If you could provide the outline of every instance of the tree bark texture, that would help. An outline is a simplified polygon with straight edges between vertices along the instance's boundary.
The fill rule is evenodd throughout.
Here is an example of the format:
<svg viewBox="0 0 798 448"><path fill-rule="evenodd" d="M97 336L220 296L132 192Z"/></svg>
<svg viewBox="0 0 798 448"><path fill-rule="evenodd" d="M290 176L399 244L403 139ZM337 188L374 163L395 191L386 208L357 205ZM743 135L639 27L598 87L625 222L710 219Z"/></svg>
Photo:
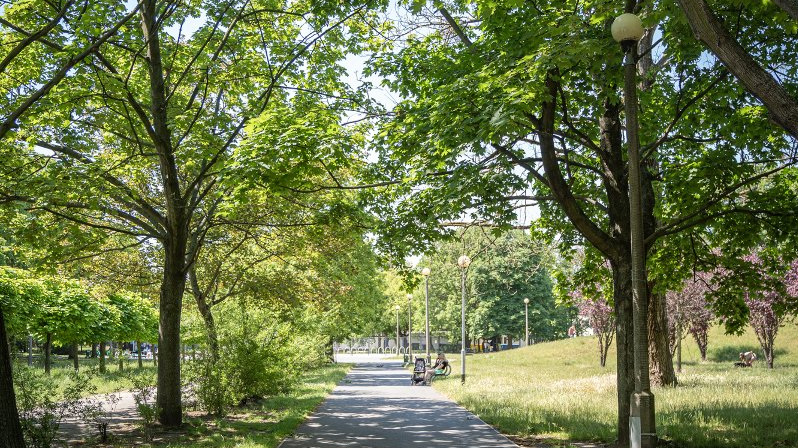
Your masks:
<svg viewBox="0 0 798 448"><path fill-rule="evenodd" d="M25 448L24 440L18 412L16 402L15 392L13 387L12 374L11 354L8 349L6 328L3 310L0 307L0 445L4 448Z"/></svg>
<svg viewBox="0 0 798 448"><path fill-rule="evenodd" d="M747 91L759 99L767 109L770 114L770 118L792 136L798 139L798 101L770 74L732 37L709 6L704 0L677 0L678 5L685 15L695 37L703 43L745 87Z"/></svg>
<svg viewBox="0 0 798 448"><path fill-rule="evenodd" d="M93 358L97 358L98 344L94 343L92 344L91 345L91 352L90 357Z"/></svg>
<svg viewBox="0 0 798 448"><path fill-rule="evenodd" d="M186 238L183 238L182 249L178 241L175 248L167 245L166 250L164 277L161 288L160 301L159 353L160 357L157 372L157 392L156 405L160 412L159 421L166 426L179 426L182 422L182 410L180 385L181 369L180 362L181 352L180 329L180 320L182 304L182 298L185 287L186 276L184 271Z"/></svg>
<svg viewBox="0 0 798 448"><path fill-rule="evenodd" d="M142 346L141 341L136 341L137 353L138 364L138 368L143 368L142 350Z"/></svg>
<svg viewBox="0 0 798 448"><path fill-rule="evenodd" d="M673 367L673 362L669 348L668 339L668 329L665 296L661 294L653 294L649 288L648 329L650 378L651 384L660 386L664 385L673 386L677 386L677 379Z"/></svg>

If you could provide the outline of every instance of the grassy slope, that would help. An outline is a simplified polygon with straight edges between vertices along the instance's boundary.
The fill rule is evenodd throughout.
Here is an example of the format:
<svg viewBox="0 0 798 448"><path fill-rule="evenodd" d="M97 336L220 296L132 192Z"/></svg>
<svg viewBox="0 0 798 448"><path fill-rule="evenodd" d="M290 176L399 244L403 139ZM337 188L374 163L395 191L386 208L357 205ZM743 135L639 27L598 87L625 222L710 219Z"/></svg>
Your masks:
<svg viewBox="0 0 798 448"><path fill-rule="evenodd" d="M717 327L710 332L707 362L700 361L700 353L692 339L686 339L683 348L683 373L679 375L680 386L676 388L655 388L658 435L684 447L751 447L798 446L798 326L791 324L781 329L776 341L775 370L766 370L756 338L751 331L741 336L727 336ZM505 352L468 356L468 383L462 388L457 374L435 383L435 387L456 400L506 434L535 435L558 440L584 441L591 440L609 442L614 440L617 408L615 393L615 352L610 353L606 369L599 367L596 340L591 337L580 337ZM740 351L756 350L761 358L751 370L731 367ZM452 358L455 373L460 371L458 356Z"/></svg>

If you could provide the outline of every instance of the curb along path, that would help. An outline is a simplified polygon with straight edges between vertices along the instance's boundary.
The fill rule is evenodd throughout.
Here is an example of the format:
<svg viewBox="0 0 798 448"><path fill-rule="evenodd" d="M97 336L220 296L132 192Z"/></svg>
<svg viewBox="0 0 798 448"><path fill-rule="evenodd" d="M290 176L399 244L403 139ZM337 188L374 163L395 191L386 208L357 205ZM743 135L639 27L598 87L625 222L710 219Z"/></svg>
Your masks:
<svg viewBox="0 0 798 448"><path fill-rule="evenodd" d="M404 369L399 361L381 359L376 355L340 357L339 361L356 363L355 367L319 407L297 430L295 436L285 439L278 448L366 447L373 448L397 448L435 445L447 448L469 447L490 448L518 448L515 444L468 411L429 387L410 385L410 373Z"/></svg>

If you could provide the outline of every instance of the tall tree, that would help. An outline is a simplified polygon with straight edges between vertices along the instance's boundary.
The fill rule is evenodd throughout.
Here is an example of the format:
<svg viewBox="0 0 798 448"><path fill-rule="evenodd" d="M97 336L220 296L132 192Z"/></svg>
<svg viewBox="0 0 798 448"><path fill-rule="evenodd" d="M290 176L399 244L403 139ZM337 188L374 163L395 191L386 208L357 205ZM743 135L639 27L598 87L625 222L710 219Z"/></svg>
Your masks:
<svg viewBox="0 0 798 448"><path fill-rule="evenodd" d="M335 2L300 3L276 9L241 0L195 6L145 0L140 3L137 25L120 27L111 44L100 44L85 61L68 72L68 78L18 121L20 141L31 142L28 155L34 162L28 168L38 175L25 185L20 199L31 202L33 208L73 221L157 243L162 249L160 292L160 327L157 404L161 423L171 426L182 423L180 392L180 318L187 273L195 262L214 217L224 201L236 199L231 186L225 183L231 157L247 134L251 120L275 108L292 108L302 104L303 99L323 97L337 110L352 109L352 92L339 80L342 70L338 64L347 48L357 48L363 27L348 28L365 10L364 4L340 5ZM104 9L86 23L91 24L132 13L118 2L93 2ZM199 27L191 34L185 30L199 22ZM238 160L261 163L245 156ZM276 149L260 147L260 154Z"/></svg>
<svg viewBox="0 0 798 448"><path fill-rule="evenodd" d="M606 30L610 20L621 12L619 4L568 2L452 2L452 9L423 36L410 35L395 53L385 53L374 59L373 70L391 78L385 83L405 97L381 132L380 181L399 180L394 199L381 210L394 228L406 229L417 239L433 237L439 220L461 219L464 212L476 219L507 225L516 219L516 207L538 205L541 213L540 226L552 230L564 247L589 242L609 261L612 273L618 349L618 445L627 447L629 401L633 386L628 174L623 125L621 52ZM663 240L729 215L760 217L783 214L774 201L753 202L748 192L760 180L795 164L789 139L760 115L746 113L758 103L734 84L722 82L727 75L719 62L706 63L698 42L684 38L688 30L661 4L627 3L625 10L641 10L650 35L634 54L645 75L646 88L640 92L644 229L647 256L657 253ZM787 50L768 53L773 62L794 64L794 46ZM665 327L660 330L665 345L658 353L669 364ZM646 48L658 31L663 38ZM410 241L399 239L398 251ZM680 257L671 251L657 256ZM389 238L397 230L385 230Z"/></svg>
<svg viewBox="0 0 798 448"><path fill-rule="evenodd" d="M563 337L569 324L569 317L565 307L557 307L552 291L552 283L542 255L545 248L531 240L530 236L520 231L514 231L506 234L499 238L474 265L471 275L477 304L474 311L469 317L473 336L485 339L489 339L504 335L522 340L525 328L525 311L524 298L529 299L530 337L536 341L550 340Z"/></svg>

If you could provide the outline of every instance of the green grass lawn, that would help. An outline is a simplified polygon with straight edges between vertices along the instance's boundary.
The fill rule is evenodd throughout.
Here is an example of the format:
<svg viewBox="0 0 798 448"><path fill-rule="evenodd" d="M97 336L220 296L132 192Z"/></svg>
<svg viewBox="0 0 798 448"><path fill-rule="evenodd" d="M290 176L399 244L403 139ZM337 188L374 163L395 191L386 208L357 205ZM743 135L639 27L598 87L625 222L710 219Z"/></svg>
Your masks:
<svg viewBox="0 0 798 448"><path fill-rule="evenodd" d="M216 448L234 447L239 448L247 448L251 447L268 448L276 447L286 437L291 434L305 419L327 396L352 367L348 364L336 364L305 372L300 381L293 391L286 395L271 397L246 407L233 410L231 414L223 418L215 418L202 416L186 417L183 430L156 432L154 442L148 444L143 442L138 434L132 434L135 440L119 439L113 445L121 447L131 446L131 441L137 446Z"/></svg>
<svg viewBox="0 0 798 448"><path fill-rule="evenodd" d="M125 360L123 372L118 370L118 360L106 359L107 372L101 375L98 370L99 359L85 358L81 355L79 362L79 371L92 373L91 383L97 388L91 393L102 394L111 393L132 388L132 383L129 379L131 375L150 377L150 383L154 385L156 378L156 368L151 360L143 360L143 368L138 368L138 360ZM70 374L74 371L73 361L64 356L54 355L52 359L51 374L52 380L58 384L66 383ZM43 374L44 368L38 356L34 356L33 368ZM17 366L27 366L27 356L23 355L14 359Z"/></svg>
<svg viewBox="0 0 798 448"><path fill-rule="evenodd" d="M775 369L767 370L755 335L751 331L741 336L724 335L721 329L715 328L710 332L707 361L703 362L692 337L683 343L683 371L679 376L679 387L655 388L657 432L660 437L683 447L755 447L798 446L798 326L791 324L781 329L776 339ZM556 442L581 441L613 442L617 413L614 344L605 369L599 366L596 338L580 337L503 352L468 356L467 383L462 387L459 378L459 355L452 356L453 374L447 379L433 383L434 387L457 401L505 434L545 439ZM751 369L733 368L738 352L755 350L760 358Z"/></svg>

